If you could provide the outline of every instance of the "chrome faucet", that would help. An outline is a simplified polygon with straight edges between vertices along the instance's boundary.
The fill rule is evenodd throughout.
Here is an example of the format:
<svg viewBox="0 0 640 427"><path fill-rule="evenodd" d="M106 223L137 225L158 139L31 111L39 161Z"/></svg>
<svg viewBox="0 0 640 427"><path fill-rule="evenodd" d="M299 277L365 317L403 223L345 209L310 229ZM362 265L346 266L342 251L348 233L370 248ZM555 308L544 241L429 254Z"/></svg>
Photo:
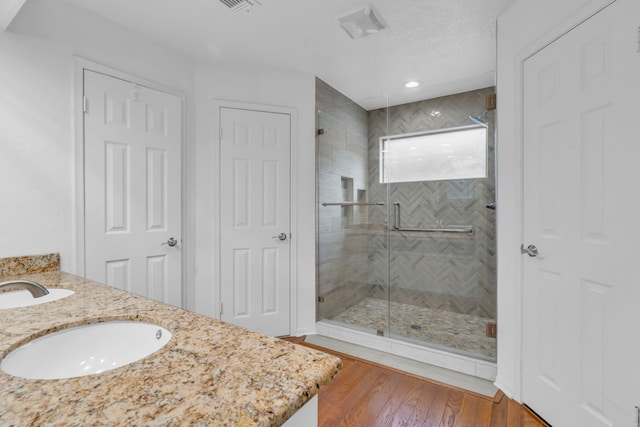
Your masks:
<svg viewBox="0 0 640 427"><path fill-rule="evenodd" d="M0 291L7 290L26 290L30 292L34 298L42 297L43 296L49 294L49 291L42 285L36 282L27 280L14 280L10 281L0 282Z"/></svg>

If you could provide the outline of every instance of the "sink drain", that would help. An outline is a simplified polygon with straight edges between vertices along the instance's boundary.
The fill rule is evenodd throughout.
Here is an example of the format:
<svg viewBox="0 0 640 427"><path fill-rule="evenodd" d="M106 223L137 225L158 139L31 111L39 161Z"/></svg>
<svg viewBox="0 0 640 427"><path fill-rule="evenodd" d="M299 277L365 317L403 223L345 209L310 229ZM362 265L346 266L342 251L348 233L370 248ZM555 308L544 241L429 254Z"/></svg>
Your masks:
<svg viewBox="0 0 640 427"><path fill-rule="evenodd" d="M414 330L421 330L421 326L416 324L412 324L411 326L410 324L410 328Z"/></svg>

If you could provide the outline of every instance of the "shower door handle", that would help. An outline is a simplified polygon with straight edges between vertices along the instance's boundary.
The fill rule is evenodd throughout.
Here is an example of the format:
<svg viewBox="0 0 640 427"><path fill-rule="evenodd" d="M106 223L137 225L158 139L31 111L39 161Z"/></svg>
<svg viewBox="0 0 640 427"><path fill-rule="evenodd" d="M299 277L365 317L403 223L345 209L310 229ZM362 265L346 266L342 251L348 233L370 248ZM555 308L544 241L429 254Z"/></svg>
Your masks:
<svg viewBox="0 0 640 427"><path fill-rule="evenodd" d="M531 257L535 257L539 255L538 248L534 245L529 245L525 248L523 244L522 244L520 249L522 254L526 254L530 256Z"/></svg>

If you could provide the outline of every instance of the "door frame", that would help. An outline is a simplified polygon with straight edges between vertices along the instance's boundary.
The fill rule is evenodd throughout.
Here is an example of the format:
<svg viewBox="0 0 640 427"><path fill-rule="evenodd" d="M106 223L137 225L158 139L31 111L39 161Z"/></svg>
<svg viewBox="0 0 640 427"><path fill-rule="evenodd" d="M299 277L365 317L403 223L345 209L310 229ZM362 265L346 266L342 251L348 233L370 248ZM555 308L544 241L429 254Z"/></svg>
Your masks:
<svg viewBox="0 0 640 427"><path fill-rule="evenodd" d="M524 61L616 0L574 0L560 8L551 0L543 0L542 4L516 3L498 18L498 56L497 89L499 100L496 149L497 185L497 243L498 317L501 326L498 331L497 376L494 384L512 399L522 403L523 375L522 358L524 259L519 250L524 234L524 168Z"/></svg>
<svg viewBox="0 0 640 427"><path fill-rule="evenodd" d="M73 196L74 209L73 214L73 262L72 267L73 273L85 277L85 201L84 194L85 190L84 181L85 170L84 165L84 111L83 107L84 85L84 70L91 71L127 81L178 97L181 101L181 169L180 173L181 185L181 235L187 242L191 241L191 236L186 235L185 217L186 195L186 157L185 152L186 130L186 94L177 90L143 78L136 76L78 56L74 56L73 106L72 119L73 117L75 167L73 172L74 178L73 183L74 187ZM188 244L182 246L181 263L181 306L184 307L187 301L186 270L186 260L188 253Z"/></svg>
<svg viewBox="0 0 640 427"><path fill-rule="evenodd" d="M220 164L221 160L219 134L220 136L220 108L230 108L271 113L288 114L290 118L290 228L289 291L289 310L290 314L289 323L289 334L297 330L297 309L298 281L297 272L298 248L297 244L298 236L297 206L295 202L298 198L298 186L296 177L298 176L298 108L292 107L245 102L225 99L213 99L212 104L213 128L214 132L213 139L213 165L215 169L213 176L212 212L213 212L211 225L212 229L213 277L213 285L212 302L214 309L214 318L221 319L220 308L222 286L221 279L220 259L221 253L220 211L221 207L220 196L221 171Z"/></svg>

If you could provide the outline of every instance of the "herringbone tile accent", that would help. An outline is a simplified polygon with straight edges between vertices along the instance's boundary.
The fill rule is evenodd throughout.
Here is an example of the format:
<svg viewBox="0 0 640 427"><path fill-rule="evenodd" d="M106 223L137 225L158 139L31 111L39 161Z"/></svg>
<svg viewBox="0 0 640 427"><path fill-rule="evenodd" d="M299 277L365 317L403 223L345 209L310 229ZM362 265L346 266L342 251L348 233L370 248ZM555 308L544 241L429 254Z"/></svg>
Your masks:
<svg viewBox="0 0 640 427"><path fill-rule="evenodd" d="M495 212L486 208L487 204L495 201L494 157L495 146L493 132L492 113L487 114L490 126L488 162L490 175L484 179L449 181L402 183L391 184L390 189L379 183L379 138L387 135L409 133L471 124L467 116L481 114L484 110L484 98L494 90L489 88L456 95L397 106L390 108L388 130L385 110L369 111L369 194L372 199L384 199L389 191L389 204L400 201L402 226L414 228L472 225L476 231L474 235L434 234L393 232L389 241L391 255L390 260L391 300L401 302L420 301L421 305L433 308L442 308L458 313L494 318L496 310ZM373 267L368 276L371 283L385 283L386 266L382 264L387 248L379 237L370 237L369 250L375 253ZM382 223L387 212L375 212L370 219ZM432 116L432 111L440 111L437 117Z"/></svg>

